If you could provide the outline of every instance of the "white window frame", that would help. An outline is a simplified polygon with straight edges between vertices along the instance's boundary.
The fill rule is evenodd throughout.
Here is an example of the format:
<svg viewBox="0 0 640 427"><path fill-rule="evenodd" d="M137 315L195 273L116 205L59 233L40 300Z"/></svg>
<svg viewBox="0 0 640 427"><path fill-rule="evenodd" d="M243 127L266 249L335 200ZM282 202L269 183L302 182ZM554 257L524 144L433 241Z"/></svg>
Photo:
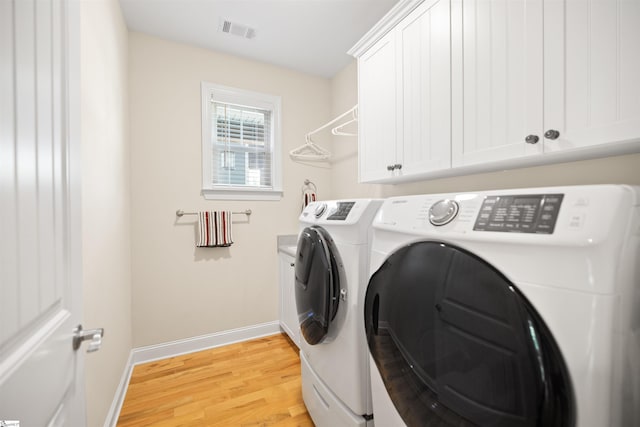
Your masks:
<svg viewBox="0 0 640 427"><path fill-rule="evenodd" d="M202 118L202 194L205 199L216 200L280 200L282 196L282 158L281 151L282 147L281 128L281 97L267 94L238 89L206 82L201 82ZM268 110L272 111L273 131L271 156L272 186L269 190L255 187L228 186L216 185L212 184L213 165L212 134L212 99L219 102Z"/></svg>

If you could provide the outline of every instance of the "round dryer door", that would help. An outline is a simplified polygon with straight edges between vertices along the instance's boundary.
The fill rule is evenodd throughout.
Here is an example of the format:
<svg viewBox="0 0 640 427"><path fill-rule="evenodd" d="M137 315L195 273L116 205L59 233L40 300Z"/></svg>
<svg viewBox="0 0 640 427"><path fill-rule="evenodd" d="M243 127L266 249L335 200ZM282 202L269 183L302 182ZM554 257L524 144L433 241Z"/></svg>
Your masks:
<svg viewBox="0 0 640 427"><path fill-rule="evenodd" d="M402 248L390 256L371 278L367 289L365 303L365 325L369 349L391 400L407 426L573 426L575 422L574 400L567 369L551 333L534 308L510 281L485 261L465 250L438 242L418 242Z"/></svg>
<svg viewBox="0 0 640 427"><path fill-rule="evenodd" d="M340 280L338 254L334 244L328 233L320 227L312 226L304 229L299 239L295 264L295 288L296 304L301 332L306 342L312 345L322 342L329 332L330 324L337 312L339 302Z"/></svg>

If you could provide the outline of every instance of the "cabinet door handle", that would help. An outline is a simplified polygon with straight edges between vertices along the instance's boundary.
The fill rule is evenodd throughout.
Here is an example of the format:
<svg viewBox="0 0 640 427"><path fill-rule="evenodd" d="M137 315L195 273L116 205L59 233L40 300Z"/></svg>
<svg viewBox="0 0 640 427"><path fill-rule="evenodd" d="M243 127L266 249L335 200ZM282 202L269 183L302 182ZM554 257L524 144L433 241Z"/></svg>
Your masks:
<svg viewBox="0 0 640 427"><path fill-rule="evenodd" d="M398 170L402 169L402 164L395 164L394 167L394 169L398 169Z"/></svg>
<svg viewBox="0 0 640 427"><path fill-rule="evenodd" d="M554 140L558 138L560 134L559 131L552 129L545 131L544 137L547 139Z"/></svg>
<svg viewBox="0 0 640 427"><path fill-rule="evenodd" d="M387 170L389 171L393 171L395 167L395 165L387 165Z"/></svg>
<svg viewBox="0 0 640 427"><path fill-rule="evenodd" d="M293 267L295 266L295 263L290 263L290 266Z"/></svg>
<svg viewBox="0 0 640 427"><path fill-rule="evenodd" d="M539 137L536 135L529 135L525 138L525 142L529 144L535 144L539 141Z"/></svg>

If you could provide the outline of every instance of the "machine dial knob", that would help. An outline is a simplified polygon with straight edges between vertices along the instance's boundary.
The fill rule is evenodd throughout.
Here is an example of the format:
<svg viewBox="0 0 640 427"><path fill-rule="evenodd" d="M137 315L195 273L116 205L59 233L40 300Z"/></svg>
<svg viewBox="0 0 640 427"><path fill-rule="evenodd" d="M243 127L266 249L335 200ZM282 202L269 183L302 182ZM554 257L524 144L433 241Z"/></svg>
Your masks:
<svg viewBox="0 0 640 427"><path fill-rule="evenodd" d="M443 199L433 204L429 210L429 219L431 223L436 226L441 226L447 224L453 220L456 216L459 210L459 206L457 202L452 200L447 199Z"/></svg>
<svg viewBox="0 0 640 427"><path fill-rule="evenodd" d="M325 211L327 207L328 206L324 203L320 203L315 209L314 214L316 218L319 218Z"/></svg>

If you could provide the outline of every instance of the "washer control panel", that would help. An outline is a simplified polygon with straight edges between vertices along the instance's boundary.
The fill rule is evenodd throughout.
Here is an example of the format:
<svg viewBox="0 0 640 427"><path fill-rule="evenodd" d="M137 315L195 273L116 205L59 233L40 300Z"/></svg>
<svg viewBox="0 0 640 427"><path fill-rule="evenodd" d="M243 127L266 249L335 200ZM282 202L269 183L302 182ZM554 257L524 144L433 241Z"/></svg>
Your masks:
<svg viewBox="0 0 640 427"><path fill-rule="evenodd" d="M337 220L342 221L346 220L353 207L355 202L350 201L348 202L337 202L336 209L332 212L330 214L327 218L327 220Z"/></svg>
<svg viewBox="0 0 640 427"><path fill-rule="evenodd" d="M433 225L437 226L441 226L447 224L453 220L457 215L459 210L459 206L457 202L453 200L448 199L444 199L438 201L431 206L429 210L429 220Z"/></svg>
<svg viewBox="0 0 640 427"><path fill-rule="evenodd" d="M484 199L472 230L479 231L488 231L549 234L553 233L564 194L527 194L522 195L488 196Z"/></svg>

